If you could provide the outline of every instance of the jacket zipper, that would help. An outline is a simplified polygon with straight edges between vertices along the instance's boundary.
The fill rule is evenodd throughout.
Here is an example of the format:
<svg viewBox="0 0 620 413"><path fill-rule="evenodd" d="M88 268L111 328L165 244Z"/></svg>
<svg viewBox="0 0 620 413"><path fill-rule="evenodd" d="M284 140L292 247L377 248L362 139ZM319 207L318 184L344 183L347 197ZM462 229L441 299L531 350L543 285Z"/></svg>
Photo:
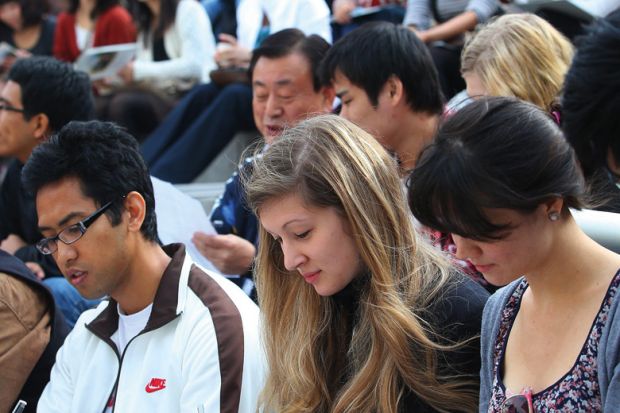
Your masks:
<svg viewBox="0 0 620 413"><path fill-rule="evenodd" d="M142 334L142 332L132 338L127 344L123 352L119 357L118 349L114 343L107 339L104 341L113 348L119 362L119 366L116 379L113 387L108 397L107 401L109 401L112 394L116 393L114 398L114 402L112 408L112 413L116 412L115 411L117 395L117 389L120 378L123 360L126 353L127 349L133 340ZM106 401L106 406L104 406L102 413L105 413L108 406Z"/></svg>

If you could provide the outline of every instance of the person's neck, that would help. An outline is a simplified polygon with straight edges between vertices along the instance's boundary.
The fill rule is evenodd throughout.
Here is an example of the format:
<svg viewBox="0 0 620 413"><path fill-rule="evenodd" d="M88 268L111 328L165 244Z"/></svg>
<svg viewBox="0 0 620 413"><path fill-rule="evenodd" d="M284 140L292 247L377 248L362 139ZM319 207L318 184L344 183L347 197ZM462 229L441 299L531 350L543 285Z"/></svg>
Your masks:
<svg viewBox="0 0 620 413"><path fill-rule="evenodd" d="M573 218L569 217L563 218L555 238L552 242L552 248L544 264L533 272L525 275L529 285L531 297L539 308L553 308L559 305L570 305L579 297L585 297L602 288L607 288L612 277L620 267L620 256L606 249L587 236L580 228Z"/></svg>
<svg viewBox="0 0 620 413"><path fill-rule="evenodd" d="M128 251L131 261L126 269L125 280L124 284L111 295L117 302L124 313L129 315L140 311L153 302L162 277L165 270L170 263L171 259L157 243L141 240L138 246L132 251Z"/></svg>
<svg viewBox="0 0 620 413"><path fill-rule="evenodd" d="M79 6L77 10L77 14L83 16L89 16L90 18L90 15L95 7L96 3L95 0L79 0Z"/></svg>
<svg viewBox="0 0 620 413"><path fill-rule="evenodd" d="M16 46L20 49L28 50L34 47L38 43L41 33L41 24L37 24L26 27L21 27L20 29L13 32L13 39Z"/></svg>
<svg viewBox="0 0 620 413"><path fill-rule="evenodd" d="M154 27L159 20L161 7L159 0L146 0L145 3L146 5L149 9L152 15L152 20Z"/></svg>
<svg viewBox="0 0 620 413"><path fill-rule="evenodd" d="M439 119L439 115L422 112L413 112L409 110L403 115L403 119L398 128L398 136L392 141L397 143L394 149L400 161L401 173L406 174L413 169L421 152L433 139L436 133Z"/></svg>

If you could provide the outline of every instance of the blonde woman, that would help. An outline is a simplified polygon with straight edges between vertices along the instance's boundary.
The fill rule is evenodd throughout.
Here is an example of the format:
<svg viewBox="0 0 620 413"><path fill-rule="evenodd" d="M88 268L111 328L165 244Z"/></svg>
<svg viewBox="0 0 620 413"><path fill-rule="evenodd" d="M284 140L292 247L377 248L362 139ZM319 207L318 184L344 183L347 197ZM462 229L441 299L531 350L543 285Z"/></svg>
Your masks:
<svg viewBox="0 0 620 413"><path fill-rule="evenodd" d="M470 97L485 96L509 96L516 97L534 104L549 112L555 109L556 101L573 56L573 48L569 41L544 19L532 14L523 13L504 15L491 22L478 31L466 45L461 57L461 72L467 86L467 93Z"/></svg>
<svg viewBox="0 0 620 413"><path fill-rule="evenodd" d="M265 340L269 372L260 407L267 412L378 412L475 411L477 404L479 357L478 335L482 308L488 294L471 280L455 273L438 252L417 237L412 227L395 162L374 138L348 121L330 114L312 118L287 131L253 162L252 174L244 177L247 198L261 224L255 274L259 301L263 311Z"/></svg>

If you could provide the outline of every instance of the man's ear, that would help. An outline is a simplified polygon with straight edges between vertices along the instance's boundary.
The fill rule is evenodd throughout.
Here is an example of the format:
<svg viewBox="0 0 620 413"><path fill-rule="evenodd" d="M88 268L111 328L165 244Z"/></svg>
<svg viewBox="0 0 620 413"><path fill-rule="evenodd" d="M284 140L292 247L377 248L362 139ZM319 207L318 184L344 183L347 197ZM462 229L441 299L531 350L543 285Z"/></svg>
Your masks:
<svg viewBox="0 0 620 413"><path fill-rule="evenodd" d="M135 191L131 191L125 198L124 203L124 211L128 216L128 230L131 232L139 232L146 215L146 204L144 199L141 194Z"/></svg>
<svg viewBox="0 0 620 413"><path fill-rule="evenodd" d="M47 115L43 113L40 113L35 115L31 118L29 122L33 127L33 135L36 140L40 143L48 137L51 133L49 119Z"/></svg>
<svg viewBox="0 0 620 413"><path fill-rule="evenodd" d="M384 92L389 99L392 106L396 106L405 99L404 86L400 78L394 75L389 77L384 86Z"/></svg>
<svg viewBox="0 0 620 413"><path fill-rule="evenodd" d="M326 86L322 87L320 92L323 96L324 108L326 112L332 112L334 100L336 95L335 89L333 86L329 85L330 86Z"/></svg>

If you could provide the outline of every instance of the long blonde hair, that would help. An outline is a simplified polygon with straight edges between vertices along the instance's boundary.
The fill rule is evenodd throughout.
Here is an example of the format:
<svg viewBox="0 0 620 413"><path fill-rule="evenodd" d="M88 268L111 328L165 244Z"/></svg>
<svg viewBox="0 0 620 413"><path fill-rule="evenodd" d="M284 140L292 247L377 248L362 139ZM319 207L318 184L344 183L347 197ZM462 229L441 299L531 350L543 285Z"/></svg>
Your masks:
<svg viewBox="0 0 620 413"><path fill-rule="evenodd" d="M461 71L464 75L469 72L476 73L490 96L513 96L532 103L548 111L552 109L562 88L564 78L572 60L573 48L569 40L542 18L528 13L503 15L482 27L466 44L461 57Z"/></svg>
<svg viewBox="0 0 620 413"><path fill-rule="evenodd" d="M450 267L439 253L428 244L417 239L406 205L396 163L374 138L355 125L337 116L325 115L307 120L287 131L263 154L255 157L251 170L243 179L249 203L258 217L264 202L293 193L299 195L308 206L336 208L347 222L365 267L365 274L354 329L349 342L342 332L346 325L332 298L319 296L299 275L285 270L282 252L278 243L261 227L255 273L259 301L264 319L264 336L269 368L268 378L261 399L261 407L270 412L397 412L406 390L411 390L421 399L439 411L476 411L477 392L462 378L447 380L438 374L436 351L442 347L429 338L433 333L421 316L452 276Z"/></svg>

